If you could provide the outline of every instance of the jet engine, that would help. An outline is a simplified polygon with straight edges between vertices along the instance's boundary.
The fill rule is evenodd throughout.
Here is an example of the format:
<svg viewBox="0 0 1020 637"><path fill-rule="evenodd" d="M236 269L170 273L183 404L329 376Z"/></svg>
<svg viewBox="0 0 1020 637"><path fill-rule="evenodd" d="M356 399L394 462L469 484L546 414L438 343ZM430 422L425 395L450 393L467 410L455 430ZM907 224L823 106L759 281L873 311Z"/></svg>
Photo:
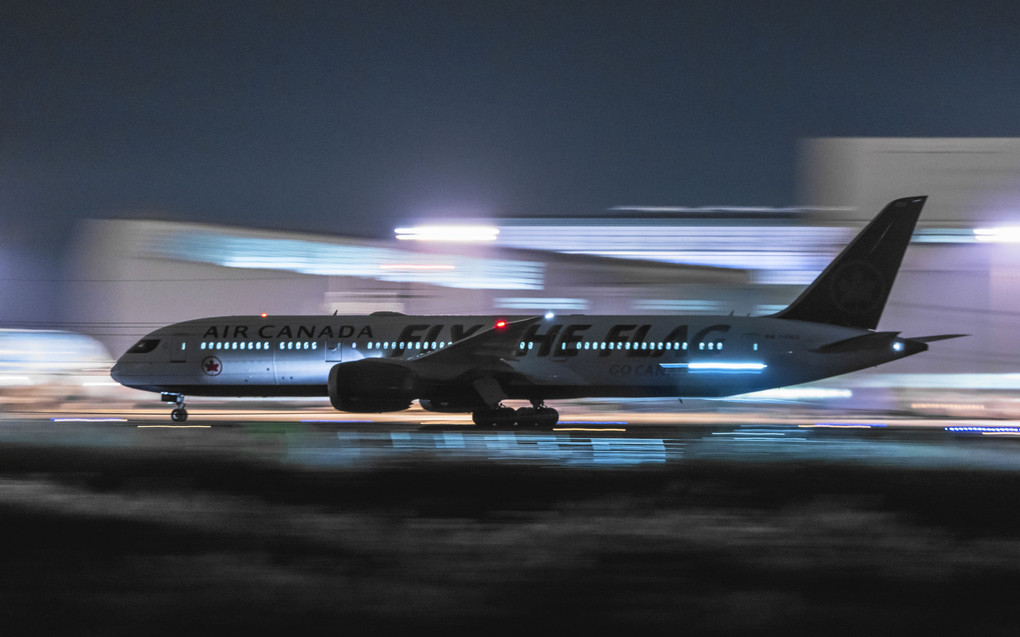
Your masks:
<svg viewBox="0 0 1020 637"><path fill-rule="evenodd" d="M330 371L328 381L328 391L331 404L336 409L341 411L367 413L377 413L403 410L408 408L416 396L416 379L414 373L399 365L376 359L364 359L357 361L336 364Z"/></svg>

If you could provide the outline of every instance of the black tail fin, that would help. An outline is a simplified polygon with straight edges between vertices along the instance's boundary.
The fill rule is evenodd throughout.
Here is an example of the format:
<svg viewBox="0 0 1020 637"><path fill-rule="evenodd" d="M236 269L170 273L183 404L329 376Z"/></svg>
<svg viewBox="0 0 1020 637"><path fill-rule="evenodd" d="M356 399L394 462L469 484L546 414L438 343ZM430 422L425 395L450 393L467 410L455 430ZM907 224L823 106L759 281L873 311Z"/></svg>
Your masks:
<svg viewBox="0 0 1020 637"><path fill-rule="evenodd" d="M773 317L869 329L876 329L918 217L926 201L926 197L911 197L896 200L888 204L855 238L793 303Z"/></svg>

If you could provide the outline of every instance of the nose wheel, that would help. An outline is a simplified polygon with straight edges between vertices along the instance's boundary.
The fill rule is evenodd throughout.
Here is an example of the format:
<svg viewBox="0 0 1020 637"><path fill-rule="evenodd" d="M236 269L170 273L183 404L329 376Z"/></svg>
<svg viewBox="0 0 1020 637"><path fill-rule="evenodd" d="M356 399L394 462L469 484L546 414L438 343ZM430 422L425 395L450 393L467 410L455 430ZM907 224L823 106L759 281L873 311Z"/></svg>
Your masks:
<svg viewBox="0 0 1020 637"><path fill-rule="evenodd" d="M161 401L168 403L173 403L177 406L171 411L171 420L175 422L183 422L187 420L188 414L185 404L186 399L183 394L164 392L161 396Z"/></svg>

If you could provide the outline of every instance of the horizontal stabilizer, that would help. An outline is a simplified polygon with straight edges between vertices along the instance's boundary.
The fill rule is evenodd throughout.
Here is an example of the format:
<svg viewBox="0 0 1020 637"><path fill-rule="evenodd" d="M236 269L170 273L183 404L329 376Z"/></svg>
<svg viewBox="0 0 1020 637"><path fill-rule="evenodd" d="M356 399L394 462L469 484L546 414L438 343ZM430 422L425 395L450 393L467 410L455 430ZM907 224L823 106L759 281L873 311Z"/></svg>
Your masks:
<svg viewBox="0 0 1020 637"><path fill-rule="evenodd" d="M911 337L907 340L911 340L926 343L970 336L969 334L945 334L943 335L938 335L914 337Z"/></svg>
<svg viewBox="0 0 1020 637"><path fill-rule="evenodd" d="M819 353L839 353L854 352L863 350L883 348L891 346L894 340L898 338L899 332L872 332L823 345L813 350Z"/></svg>

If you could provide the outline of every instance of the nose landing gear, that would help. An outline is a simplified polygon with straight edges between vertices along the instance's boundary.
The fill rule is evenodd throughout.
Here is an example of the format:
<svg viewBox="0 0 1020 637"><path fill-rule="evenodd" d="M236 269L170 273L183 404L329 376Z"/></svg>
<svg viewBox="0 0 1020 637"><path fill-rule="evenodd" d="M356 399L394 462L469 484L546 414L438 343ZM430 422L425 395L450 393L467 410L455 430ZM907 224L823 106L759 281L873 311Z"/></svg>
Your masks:
<svg viewBox="0 0 1020 637"><path fill-rule="evenodd" d="M187 420L188 416L185 404L186 399L183 394L165 392L161 394L161 402L174 403L177 407L171 411L171 420L175 422L183 422Z"/></svg>

